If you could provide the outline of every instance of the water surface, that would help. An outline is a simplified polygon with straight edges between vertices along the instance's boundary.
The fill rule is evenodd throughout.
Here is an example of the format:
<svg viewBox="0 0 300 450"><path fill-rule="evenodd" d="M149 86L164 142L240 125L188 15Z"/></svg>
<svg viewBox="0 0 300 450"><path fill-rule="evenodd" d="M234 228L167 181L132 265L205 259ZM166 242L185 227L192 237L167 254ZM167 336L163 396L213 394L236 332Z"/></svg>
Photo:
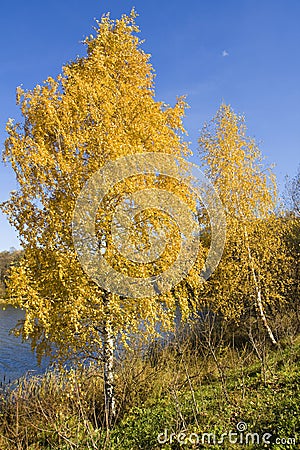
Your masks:
<svg viewBox="0 0 300 450"><path fill-rule="evenodd" d="M44 371L48 364L45 360L40 368L38 365L35 354L31 351L30 342L22 342L22 339L11 334L10 330L15 327L18 322L19 321L24 319L24 313L21 309L15 308L10 305L0 305L0 385L2 381L6 382L13 381L22 376L28 373L38 374Z"/></svg>

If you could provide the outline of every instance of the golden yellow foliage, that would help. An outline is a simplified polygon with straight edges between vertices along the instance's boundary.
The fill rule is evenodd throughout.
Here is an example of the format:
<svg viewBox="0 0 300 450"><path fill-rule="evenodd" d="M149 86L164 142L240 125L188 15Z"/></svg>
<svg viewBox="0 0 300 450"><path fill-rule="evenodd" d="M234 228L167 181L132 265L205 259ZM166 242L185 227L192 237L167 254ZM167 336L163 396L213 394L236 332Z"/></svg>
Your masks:
<svg viewBox="0 0 300 450"><path fill-rule="evenodd" d="M214 276L203 287L203 294L213 302L228 317L239 317L246 311L252 311L256 308L258 314L266 327L272 341L276 342L267 321L266 310L283 301L286 288L289 282L289 259L284 236L284 228L280 219L276 215L276 182L273 172L264 166L260 150L254 140L247 137L244 117L236 115L229 105L222 104L212 122L205 126L199 140L200 155L210 177L222 200L226 214L227 230L227 240L222 260Z"/></svg>
<svg viewBox="0 0 300 450"><path fill-rule="evenodd" d="M153 298L132 298L108 293L89 278L79 261L73 242L72 229L73 214L77 198L88 180L109 161L114 161L124 156L150 152L169 154L174 157L190 153L182 135L185 131L181 122L186 105L184 98L179 98L173 108L154 99L154 73L148 57L140 47L135 20L136 15L133 10L131 14L115 21L106 16L98 23L95 35L86 39L87 55L64 66L62 73L55 80L52 76L29 92L18 88L17 97L24 120L24 124L15 124L11 119L7 125L8 138L3 158L13 166L18 182L18 189L2 207L18 232L25 251L21 264L13 269L9 287L10 297L27 312L21 332L24 338L30 337L39 354L49 354L56 349L57 356L66 357L72 354L88 355L100 353L103 342L102 335L108 324L115 336L122 334L124 340L142 325L153 332L157 321L167 328L173 325L176 308L179 303L185 318L192 306L187 295L175 295L169 292ZM138 277L152 276L174 262L177 254L176 244L180 239L180 233L167 216L154 209L140 214L140 225L136 225L131 237L133 244L147 247L150 233L154 234L163 229L167 242L166 249L156 266L150 263L136 266L131 262L125 261L111 242L110 236L113 211L123 198L141 188L155 186L173 192L195 209L195 200L185 187L171 177L145 175L141 177L135 176L115 185L99 206L96 223L96 234L110 264L127 274ZM194 270L189 275L190 283L196 285L199 273ZM178 286L178 292L182 293L183 286ZM202 254L197 263L201 266Z"/></svg>

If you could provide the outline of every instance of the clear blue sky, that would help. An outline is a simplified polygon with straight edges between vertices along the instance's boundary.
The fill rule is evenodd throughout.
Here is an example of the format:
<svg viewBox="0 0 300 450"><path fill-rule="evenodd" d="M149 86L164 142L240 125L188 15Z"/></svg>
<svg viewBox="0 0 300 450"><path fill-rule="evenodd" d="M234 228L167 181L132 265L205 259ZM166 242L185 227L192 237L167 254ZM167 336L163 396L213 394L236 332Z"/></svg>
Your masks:
<svg viewBox="0 0 300 450"><path fill-rule="evenodd" d="M191 1L167 0L113 0L109 1L89 0L62 0L26 1L16 0L11 2L1 2L0 32L0 140L2 149L5 136L5 123L9 117L20 118L15 102L15 88L20 84L29 89L49 76L54 76L59 73L63 64L79 55L83 55L85 50L80 41L93 30L94 19L109 11L114 19L135 6L139 15L137 20L141 30L140 36L145 39L144 50L152 55L152 63L157 73L156 90L157 98L173 105L176 95L187 94L190 107L185 122L194 152L197 147L197 137L204 122L211 119L222 101L230 103L236 112L245 114L250 135L257 139L267 162L276 164L275 172L282 188L285 174L294 175L300 160L300 0L195 0ZM9 226L5 217L0 216L0 251L12 246L19 247L15 232ZM1 187L0 201L5 200L16 185L13 172L2 164L0 168Z"/></svg>

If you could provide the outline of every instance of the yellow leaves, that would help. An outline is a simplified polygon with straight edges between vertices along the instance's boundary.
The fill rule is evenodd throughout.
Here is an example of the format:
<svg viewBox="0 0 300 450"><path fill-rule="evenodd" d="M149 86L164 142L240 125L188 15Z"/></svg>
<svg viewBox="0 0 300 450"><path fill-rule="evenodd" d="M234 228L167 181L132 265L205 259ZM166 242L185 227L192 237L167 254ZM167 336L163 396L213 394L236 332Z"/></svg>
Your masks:
<svg viewBox="0 0 300 450"><path fill-rule="evenodd" d="M168 294L154 299L124 299L117 296L112 297L108 308L106 300L108 294L88 278L79 263L73 247L71 223L75 200L89 177L107 162L125 155L148 152L159 152L181 155L188 154L188 148L181 135L185 132L182 122L186 106L185 98L179 98L173 107L154 101L154 72L147 55L140 48L141 42L136 35L138 28L135 23L136 12L132 10L131 14L115 21L106 16L99 22L94 35L86 39L87 55L65 66L56 78L50 77L30 91L18 87L17 98L24 120L23 124L17 126L10 120L7 126L8 134L4 156L14 169L18 182L18 190L3 207L20 235L25 249L24 258L20 266L15 268L10 281L10 291L16 303L26 309L26 318L23 333L31 338L40 355L50 350L45 341L54 342L62 356L73 350L100 351L102 343L98 333L109 313L115 333L129 334L138 330L142 320L147 328L154 331L156 320L161 320L162 326L169 327L173 320L177 302L182 303L184 316L188 311L188 296L183 285L179 295ZM160 269L167 267L176 257L176 247L181 236L174 224L154 208L139 216L140 224L132 234L132 244L147 247L152 234L161 232L166 235L168 243L166 252L162 254ZM175 193L195 211L195 201L183 186L175 186L170 179L147 180L148 182ZM133 192L143 184L129 178L113 192L116 197ZM110 232L110 217L116 204L112 203L105 210L106 217L99 221L99 235ZM116 257L107 237L107 253L123 271L126 265ZM198 273L194 272L188 275L192 287L196 289ZM139 276L149 275L153 267L140 267Z"/></svg>
<svg viewBox="0 0 300 450"><path fill-rule="evenodd" d="M276 183L273 175L270 170L263 167L263 160L260 152L254 140L246 136L246 128L244 122L244 117L235 114L229 105L222 105L210 126L205 127L199 140L200 150L204 163L208 164L209 175L214 182L216 188L219 189L222 200L227 212L241 218L267 217L269 212L274 210L276 198Z"/></svg>
<svg viewBox="0 0 300 450"><path fill-rule="evenodd" d="M283 300L284 286L287 282L288 259L286 246L282 232L282 221L274 216L276 197L276 183L274 174L263 166L263 158L254 140L247 137L244 117L236 115L229 105L222 104L211 124L205 126L199 140L200 148L200 154L210 177L218 191L226 211L227 229L227 241L222 260L215 275L203 287L203 294L214 299L216 307L221 309L225 315L230 316L239 315L244 308L254 305L257 289L260 289L264 306L274 304Z"/></svg>

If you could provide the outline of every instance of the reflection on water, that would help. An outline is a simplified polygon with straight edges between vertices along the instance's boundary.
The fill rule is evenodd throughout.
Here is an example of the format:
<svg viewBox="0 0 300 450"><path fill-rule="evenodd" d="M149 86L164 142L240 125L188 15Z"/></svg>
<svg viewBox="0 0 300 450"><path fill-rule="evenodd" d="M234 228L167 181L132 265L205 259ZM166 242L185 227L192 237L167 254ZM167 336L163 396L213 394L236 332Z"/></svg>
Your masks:
<svg viewBox="0 0 300 450"><path fill-rule="evenodd" d="M7 382L12 381L28 373L42 373L47 366L47 362L43 362L41 367L38 366L35 355L31 350L29 342L22 342L21 338L16 337L9 332L16 325L18 321L24 319L24 311L15 308L9 305L4 307L0 304L0 382L6 381Z"/></svg>

